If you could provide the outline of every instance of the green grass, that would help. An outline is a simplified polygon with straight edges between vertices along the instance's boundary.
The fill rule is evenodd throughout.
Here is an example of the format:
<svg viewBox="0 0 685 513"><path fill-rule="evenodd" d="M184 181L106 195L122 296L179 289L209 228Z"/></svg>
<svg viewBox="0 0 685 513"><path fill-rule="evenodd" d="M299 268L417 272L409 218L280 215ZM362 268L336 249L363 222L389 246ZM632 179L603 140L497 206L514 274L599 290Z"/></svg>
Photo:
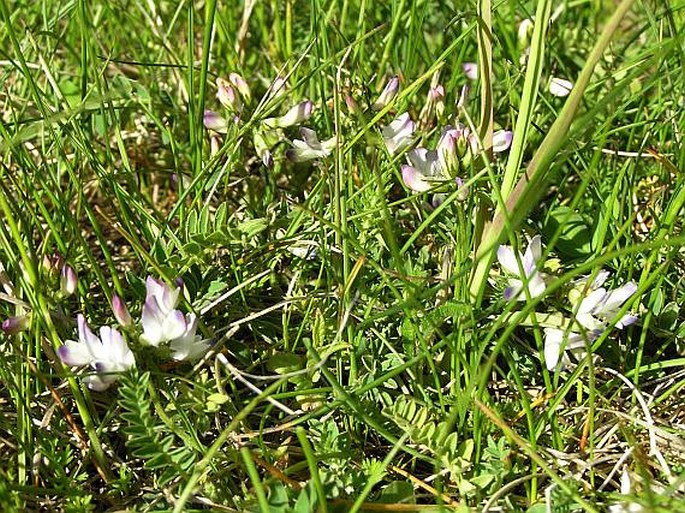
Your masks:
<svg viewBox="0 0 685 513"><path fill-rule="evenodd" d="M0 7L0 211L0 317L26 319L26 330L0 334L0 501L3 511L321 511L601 511L636 501L647 511L684 511L685 449L681 394L685 381L684 255L685 138L685 4L681 2L550 2L324 1L166 2L1 2ZM494 130L516 128L509 152L464 158L457 173L470 190L466 198L451 179L435 183L435 191L414 194L401 181L405 152L390 156L380 130L405 111L417 122L414 146L435 148L446 124L469 124L487 147ZM632 281L639 287L620 312L638 314L638 323L585 338L585 351L566 367L548 370L543 358L546 328L561 324L579 332L572 295L588 294L576 280L608 270L607 289ZM92 328L117 325L110 305L114 293L124 299L137 325L121 329L136 357L136 366L103 393L84 386L84 369L65 367L55 352L66 340L77 340L76 315L82 313ZM199 362L174 362L165 351L139 343L146 276L184 283L181 310L199 314L199 331L213 347ZM509 277L494 257L499 244L525 247L538 234L542 236L546 294L513 302L502 298ZM335 136L338 144L328 157L297 163L285 157L299 126L274 131L262 122L306 99L313 101L313 115L299 125L315 129L321 142ZM216 77L244 76L252 92L236 122L216 98ZM400 91L384 109L369 108L392 76L400 76ZM70 296L59 290L62 261L78 271L78 289ZM211 134L202 124L207 108L228 118L227 134ZM577 84L566 99L550 95L547 84L554 75ZM432 84L445 87L444 111L424 109ZM524 44L517 38L518 23L534 14L539 22ZM480 81L469 82L461 67L479 61ZM277 75L286 78L286 92L275 99L270 87ZM260 136L270 148L274 166L264 167ZM463 87L471 85L465 108L456 107ZM45 266L55 253L63 257L58 266Z"/></svg>

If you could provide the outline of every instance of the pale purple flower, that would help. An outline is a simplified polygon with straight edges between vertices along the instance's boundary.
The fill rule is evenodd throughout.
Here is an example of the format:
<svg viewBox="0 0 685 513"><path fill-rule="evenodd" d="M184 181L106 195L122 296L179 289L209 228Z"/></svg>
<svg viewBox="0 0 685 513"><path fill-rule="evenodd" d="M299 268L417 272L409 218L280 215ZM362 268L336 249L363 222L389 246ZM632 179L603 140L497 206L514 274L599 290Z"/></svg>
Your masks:
<svg viewBox="0 0 685 513"><path fill-rule="evenodd" d="M76 273L73 268L69 264L65 264L62 268L60 276L60 289L61 293L65 296L69 296L73 294L77 290L78 282Z"/></svg>
<svg viewBox="0 0 685 513"><path fill-rule="evenodd" d="M118 373L123 372L135 365L135 358L122 336L116 329L105 326L100 328L100 337L96 336L89 328L83 315L79 314L77 318L79 341L68 340L57 351L58 356L65 365L72 366L89 366L96 372L83 379L91 390L102 391L109 387L118 377Z"/></svg>
<svg viewBox="0 0 685 513"><path fill-rule="evenodd" d="M146 281L147 292L141 318L143 333L140 340L146 344L157 347L160 343L169 341L182 336L187 331L187 323L186 318L181 311L175 309L179 299L180 288L173 289L166 284L149 276Z"/></svg>
<svg viewBox="0 0 685 513"><path fill-rule="evenodd" d="M462 63L462 67L465 75L469 80L477 80L478 76L478 67L477 63L471 62Z"/></svg>
<svg viewBox="0 0 685 513"><path fill-rule="evenodd" d="M198 320L195 314L190 313L186 317L186 330L181 336L171 340L169 346L172 352L172 356L176 361L185 360L193 360L198 358L207 352L209 346L200 336L196 334Z"/></svg>
<svg viewBox="0 0 685 513"><path fill-rule="evenodd" d="M381 110L391 103L391 102L397 94L399 90L399 77L395 76L389 80L385 87L374 104L372 105L372 109L377 111Z"/></svg>
<svg viewBox="0 0 685 513"><path fill-rule="evenodd" d="M204 125L208 130L212 130L219 133L227 134L228 123L226 119L216 112L209 110L205 110L203 119Z"/></svg>
<svg viewBox="0 0 685 513"><path fill-rule="evenodd" d="M129 311L126 305L120 297L115 293L112 297L112 309L115 317L118 323L123 327L130 327L132 324L132 319L130 315Z"/></svg>
<svg viewBox="0 0 685 513"><path fill-rule="evenodd" d="M563 97L567 96L571 91L573 87L573 82L565 79L556 77L552 77L549 84L549 92L553 95L559 97Z"/></svg>
<svg viewBox="0 0 685 513"><path fill-rule="evenodd" d="M337 145L337 138L333 137L325 141L320 142L315 131L301 126L300 130L303 140L296 139L292 141L293 148L287 150L286 155L288 158L296 162L300 162L325 157L329 155Z"/></svg>
<svg viewBox="0 0 685 513"><path fill-rule="evenodd" d="M543 277L536 266L542 255L541 237L537 235L530 240L530 242L524 254L516 253L512 247L504 245L499 246L497 253L497 258L501 266L509 273L518 277L509 280L509 286L504 292L504 297L506 300L515 299L521 301L526 299L526 294L523 293L524 289L524 282L530 296L532 298L538 297L544 293L546 287Z"/></svg>
<svg viewBox="0 0 685 513"><path fill-rule="evenodd" d="M598 330L602 331L615 321L615 326L620 329L636 322L637 316L630 314L626 314L616 321L622 305L637 291L638 287L634 282L631 281L613 290L607 290L603 287L598 287L583 298L578 308L576 319L580 325L589 330Z"/></svg>
<svg viewBox="0 0 685 513"><path fill-rule="evenodd" d="M263 123L270 128L283 128L296 125L305 121L311 116L313 109L313 102L306 100L290 108L287 113L280 117L276 118L269 118L264 120Z"/></svg>
<svg viewBox="0 0 685 513"><path fill-rule="evenodd" d="M240 111L242 108L242 102L235 90L228 81L220 77L216 79L217 89L217 98L222 105L226 108L233 111Z"/></svg>
<svg viewBox="0 0 685 513"><path fill-rule="evenodd" d="M431 180L435 178L438 171L439 163L437 152L423 148L417 148L410 151L407 155L410 165L403 165L401 169L403 181L407 187L416 192L425 192L431 188Z"/></svg>
<svg viewBox="0 0 685 513"><path fill-rule="evenodd" d="M415 129L415 125L407 112L398 116L391 124L382 128L382 136L389 154L393 156L407 148L411 143L413 134Z"/></svg>

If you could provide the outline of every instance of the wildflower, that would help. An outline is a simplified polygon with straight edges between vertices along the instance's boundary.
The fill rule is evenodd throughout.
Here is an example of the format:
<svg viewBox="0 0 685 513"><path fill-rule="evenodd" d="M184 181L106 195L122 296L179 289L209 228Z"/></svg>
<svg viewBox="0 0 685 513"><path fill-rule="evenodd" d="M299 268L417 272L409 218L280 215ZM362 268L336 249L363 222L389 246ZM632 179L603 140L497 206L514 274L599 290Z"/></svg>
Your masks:
<svg viewBox="0 0 685 513"><path fill-rule="evenodd" d="M399 89L399 79L396 75L395 77L391 78L388 82L376 101L372 106L372 110L378 111L389 105L396 95Z"/></svg>
<svg viewBox="0 0 685 513"><path fill-rule="evenodd" d="M190 313L186 317L186 330L181 336L171 340L169 345L172 352L172 356L176 361L185 360L193 360L198 358L207 351L208 345L204 342L200 336L196 334L198 320L195 314Z"/></svg>
<svg viewBox="0 0 685 513"><path fill-rule="evenodd" d="M224 79L220 77L216 79L217 89L217 98L222 105L226 108L233 111L240 111L242 108L242 101L230 83Z"/></svg>
<svg viewBox="0 0 685 513"><path fill-rule="evenodd" d="M470 80L474 80L474 81L478 79L478 67L476 63L472 62L467 62L462 64L462 68L466 77Z"/></svg>
<svg viewBox="0 0 685 513"><path fill-rule="evenodd" d="M69 296L73 294L76 290L78 285L78 281L77 276L73 268L69 265L65 264L62 268L60 275L60 289L61 293L65 296Z"/></svg>
<svg viewBox="0 0 685 513"><path fill-rule="evenodd" d="M267 94L269 95L269 99L275 99L280 97L284 95L286 91L287 82L283 77L277 76L271 85Z"/></svg>
<svg viewBox="0 0 685 513"><path fill-rule="evenodd" d="M237 73L233 72L229 74L229 81L238 91L245 99L249 100L251 96L251 92L249 86L243 77Z"/></svg>
<svg viewBox="0 0 685 513"><path fill-rule="evenodd" d="M407 187L416 192L425 192L431 188L431 179L435 177L438 171L439 165L439 161L437 152L423 148L417 148L408 152L407 157L411 165L403 165L401 169L403 181Z"/></svg>
<svg viewBox="0 0 685 513"><path fill-rule="evenodd" d="M228 125L227 120L217 113L213 111L209 110L205 110L203 120L205 128L223 134L227 133Z"/></svg>
<svg viewBox="0 0 685 513"><path fill-rule="evenodd" d="M301 126L300 130L303 140L296 139L292 141L294 148L287 150L286 155L288 158L296 162L301 162L328 156L337 145L337 139L335 136L325 141L320 142L315 131Z"/></svg>
<svg viewBox="0 0 685 513"><path fill-rule="evenodd" d="M526 296L521 294L525 286L531 298L537 297L543 294L545 290L545 283L543 278L537 268L537 263L540 259L542 254L541 239L538 234L530 240L530 242L523 256L518 252L518 257L511 246L501 245L497 251L497 258L501 266L511 274L518 277L509 280L509 286L504 292L504 299L509 300L515 298L520 301L526 299ZM521 269L519 266L520 261Z"/></svg>
<svg viewBox="0 0 685 513"><path fill-rule="evenodd" d="M121 335L116 329L105 326L100 328L100 337L96 336L89 328L83 315L79 314L77 318L79 341L67 340L64 345L60 346L57 351L58 356L65 365L74 366L90 366L96 373L84 378L88 388L98 391L106 390L118 377L117 373L123 372L136 364L133 354Z"/></svg>
<svg viewBox="0 0 685 513"><path fill-rule="evenodd" d="M600 333L589 332L584 335L572 331L548 327L544 329L544 358L548 370L553 371L561 359L563 368L569 363L568 357L563 352L568 350L574 352L582 351L586 348L586 344L595 340Z"/></svg>
<svg viewBox="0 0 685 513"><path fill-rule="evenodd" d="M500 130L493 133L493 137L492 142L493 143L492 150L493 152L498 153L505 151L510 148L513 137L513 132L504 130Z"/></svg>
<svg viewBox="0 0 685 513"><path fill-rule="evenodd" d="M430 88L428 98L429 103L434 104L435 108L436 115L438 119L442 119L444 115L445 109L445 92L444 88L441 84L437 84L437 85Z"/></svg>
<svg viewBox="0 0 685 513"><path fill-rule="evenodd" d="M549 84L549 92L553 95L559 97L563 97L567 96L571 91L573 87L573 82L568 80L556 77L552 77Z"/></svg>
<svg viewBox="0 0 685 513"><path fill-rule="evenodd" d="M311 116L313 108L313 105L311 101L307 100L299 103L288 110L288 112L282 116L277 118L269 118L264 120L263 124L271 128L283 128L293 126L303 122Z"/></svg>
<svg viewBox="0 0 685 513"><path fill-rule="evenodd" d="M361 113L361 109L360 109L358 104L354 98L350 95L346 94L344 98L348 111L351 115L357 115Z"/></svg>
<svg viewBox="0 0 685 513"><path fill-rule="evenodd" d="M142 312L141 320L143 331L141 339L145 344L157 347L161 343L183 336L187 329L187 323L186 318L181 311L175 309L179 298L180 288L173 289L164 283L149 276L146 281L146 297Z"/></svg>
<svg viewBox="0 0 685 513"><path fill-rule="evenodd" d="M577 322L586 329L603 331L611 324L615 321L622 306L637 290L637 285L631 281L613 290L608 291L602 287L598 287L587 295L580 303L576 317ZM636 322L637 316L630 314L626 314L614 324L620 329Z"/></svg>
<svg viewBox="0 0 685 513"><path fill-rule="evenodd" d="M115 317L118 323L123 327L128 327L132 325L132 319L126 305L123 301L117 294L113 294L112 299L112 309Z"/></svg>
<svg viewBox="0 0 685 513"><path fill-rule="evenodd" d="M641 505L632 501L622 501L608 506L608 513L640 513L647 510ZM625 466L621 475L620 486L620 493L625 496L631 494L631 483L629 474L627 469Z"/></svg>
<svg viewBox="0 0 685 513"><path fill-rule="evenodd" d="M441 168L446 175L450 176L455 174L458 170L460 165L459 160L460 154L464 155L464 128L461 124L456 127L448 126L443 130L437 146L437 153ZM463 144L460 152L459 143Z"/></svg>
<svg viewBox="0 0 685 513"><path fill-rule="evenodd" d="M20 315L18 316L13 316L6 319L2 322L1 328L6 334L11 335L27 330L29 325L29 319L28 315Z"/></svg>
<svg viewBox="0 0 685 513"><path fill-rule="evenodd" d="M412 136L414 132L415 126L408 113L406 112L398 116L391 124L382 128L382 134L388 153L392 156L400 152L410 145Z"/></svg>

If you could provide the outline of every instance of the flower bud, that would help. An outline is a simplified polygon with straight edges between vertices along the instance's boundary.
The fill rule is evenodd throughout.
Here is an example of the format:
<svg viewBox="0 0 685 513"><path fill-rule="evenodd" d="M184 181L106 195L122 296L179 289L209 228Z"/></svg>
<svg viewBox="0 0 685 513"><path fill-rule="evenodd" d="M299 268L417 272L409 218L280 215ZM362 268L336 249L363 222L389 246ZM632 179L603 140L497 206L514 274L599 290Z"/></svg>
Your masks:
<svg viewBox="0 0 685 513"><path fill-rule="evenodd" d="M117 294L113 294L112 299L112 309L115 317L118 323L123 327L128 327L132 325L132 319L126 305L123 301Z"/></svg>
<svg viewBox="0 0 685 513"><path fill-rule="evenodd" d="M229 82L219 77L216 81L217 87L217 98L224 107L232 111L240 111L242 108L242 102L234 89Z"/></svg>
<svg viewBox="0 0 685 513"><path fill-rule="evenodd" d="M60 289L61 293L65 296L70 296L77 290L78 282L76 273L70 265L66 264L62 267L60 278Z"/></svg>
<svg viewBox="0 0 685 513"><path fill-rule="evenodd" d="M377 111L381 110L387 106L394 98L396 96L399 89L399 78L396 76L389 80L385 87L374 104L372 105L372 109Z"/></svg>
<svg viewBox="0 0 685 513"><path fill-rule="evenodd" d="M245 99L249 99L251 96L251 92L249 86L243 77L237 73L233 72L229 74L229 81L238 91Z"/></svg>
<svg viewBox="0 0 685 513"><path fill-rule="evenodd" d="M348 94L349 95L345 95L344 99L348 110L351 115L358 115L361 111L358 104L352 96Z"/></svg>
<svg viewBox="0 0 685 513"><path fill-rule="evenodd" d="M29 320L28 315L21 315L7 318L2 323L2 330L8 335L12 335L28 329L29 324Z"/></svg>
<svg viewBox="0 0 685 513"><path fill-rule="evenodd" d="M533 32L534 26L532 19L526 18L519 24L518 29L518 41L521 48L527 48L530 44L531 37Z"/></svg>
<svg viewBox="0 0 685 513"><path fill-rule="evenodd" d="M444 176L454 176L459 168L459 156L457 153L457 142L463 136L462 131L458 126L457 128L447 127L443 132L437 146L437 150L440 168Z"/></svg>
<svg viewBox="0 0 685 513"><path fill-rule="evenodd" d="M293 126L301 123L306 120L311 116L313 108L312 101L306 100L290 108L286 114L278 118L271 118L264 120L264 124L273 128L278 127L283 128Z"/></svg>

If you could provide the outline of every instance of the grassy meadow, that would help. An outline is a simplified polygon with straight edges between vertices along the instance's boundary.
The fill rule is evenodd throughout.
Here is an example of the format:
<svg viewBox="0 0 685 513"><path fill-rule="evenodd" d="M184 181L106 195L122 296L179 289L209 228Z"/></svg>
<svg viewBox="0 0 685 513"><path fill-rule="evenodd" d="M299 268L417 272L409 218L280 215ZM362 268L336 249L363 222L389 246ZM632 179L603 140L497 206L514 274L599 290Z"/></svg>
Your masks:
<svg viewBox="0 0 685 513"><path fill-rule="evenodd" d="M681 0L391 0L92 1L0 2L0 510L8 512L226 511L231 512L685 512L685 233L685 2Z"/></svg>

